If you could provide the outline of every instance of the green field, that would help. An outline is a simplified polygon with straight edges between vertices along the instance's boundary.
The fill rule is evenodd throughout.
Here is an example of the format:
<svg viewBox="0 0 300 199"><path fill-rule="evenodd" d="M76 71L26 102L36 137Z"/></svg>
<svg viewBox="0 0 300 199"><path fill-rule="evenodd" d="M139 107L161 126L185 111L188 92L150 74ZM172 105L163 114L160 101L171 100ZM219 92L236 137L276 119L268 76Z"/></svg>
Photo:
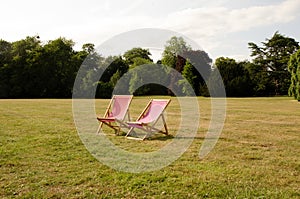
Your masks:
<svg viewBox="0 0 300 199"><path fill-rule="evenodd" d="M227 115L224 129L216 146L203 160L199 160L198 153L208 127L210 116L210 98L198 98L201 110L200 128L191 146L181 157L170 165L158 171L136 174L115 171L96 160L86 149L78 135L73 121L71 100L42 99L24 100L0 100L0 198L150 198L295 198L300 198L300 103L288 97L278 97L274 98L227 98ZM129 140L121 136L114 136L112 132L106 129L107 135L111 141L120 147L130 151L141 152L147 152L159 149L171 141L172 137L157 136L153 139L144 141ZM167 111L168 124L171 134L178 128L179 105L173 97ZM135 119L150 98L134 98L132 104L132 115ZM109 100L97 100L97 112L102 115Z"/></svg>

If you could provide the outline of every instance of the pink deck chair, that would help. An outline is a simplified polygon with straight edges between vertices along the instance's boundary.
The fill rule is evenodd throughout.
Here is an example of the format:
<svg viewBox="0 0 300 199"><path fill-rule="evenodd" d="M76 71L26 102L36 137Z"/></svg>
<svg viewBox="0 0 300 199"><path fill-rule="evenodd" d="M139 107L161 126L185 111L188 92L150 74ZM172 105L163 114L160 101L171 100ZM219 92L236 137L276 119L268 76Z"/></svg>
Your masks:
<svg viewBox="0 0 300 199"><path fill-rule="evenodd" d="M166 122L164 116L164 111L170 102L172 100L166 100L152 99L148 104L135 122L128 121L127 123L129 127L131 127L126 136L128 138L134 139L143 140L149 137L152 133L157 132L162 133L168 135L168 131ZM146 135L142 138L138 138L130 136L131 132L135 129L133 128L137 128L142 130L146 132ZM159 119L162 119L165 131L163 131L155 127L155 126Z"/></svg>
<svg viewBox="0 0 300 199"><path fill-rule="evenodd" d="M133 95L114 95L111 100L109 104L103 117L97 117L98 121L100 122L99 127L97 131L97 133L99 133L103 125L104 124L115 130L115 133L118 135L121 129L121 128L126 127L124 128L129 128L127 124L124 122L130 120L129 107L133 97ZM127 120L126 118L127 115Z"/></svg>

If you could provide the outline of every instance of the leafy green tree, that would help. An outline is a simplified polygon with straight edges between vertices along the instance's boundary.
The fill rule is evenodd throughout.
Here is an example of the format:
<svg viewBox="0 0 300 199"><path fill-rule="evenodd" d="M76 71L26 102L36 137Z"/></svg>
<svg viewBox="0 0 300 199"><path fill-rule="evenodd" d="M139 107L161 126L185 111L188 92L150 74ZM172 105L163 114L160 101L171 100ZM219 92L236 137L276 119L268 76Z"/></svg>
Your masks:
<svg viewBox="0 0 300 199"><path fill-rule="evenodd" d="M252 87L250 79L249 74L243 62L239 63L237 63L234 59L221 57L217 58L215 62L215 66L218 70L223 80L227 96L239 97L250 96L252 95L252 92L251 87ZM217 76L212 75L211 83L216 82L213 78Z"/></svg>
<svg viewBox="0 0 300 199"><path fill-rule="evenodd" d="M129 89L130 93L133 93L135 95L143 95L149 91L150 89L146 87L141 87L143 88L136 86L139 85L143 85L143 79L141 78L141 74L145 71L143 71L144 69L141 70L137 69L135 70L138 70L134 72L130 72L132 73L131 76L129 84Z"/></svg>
<svg viewBox="0 0 300 199"><path fill-rule="evenodd" d="M147 59L139 57L137 57L132 60L133 61L130 67L130 69L132 69L138 66L140 66L146 64L153 64L152 60Z"/></svg>
<svg viewBox="0 0 300 199"><path fill-rule="evenodd" d="M267 79L272 85L267 85L272 87L264 90L269 91L271 93L264 93L267 95L271 95L273 94L278 95L282 95L287 94L288 89L290 84L290 75L288 71L288 66L287 66L290 56L295 53L299 46L297 42L292 38L287 37L276 32L271 39L266 39L266 42L262 42L262 47L260 47L256 44L251 42L247 44L251 50L251 55L253 58L253 63L260 67L259 73L266 73L266 75L258 75Z"/></svg>
<svg viewBox="0 0 300 199"><path fill-rule="evenodd" d="M143 64L145 65L140 65L132 70L129 71L130 80L129 83L129 92L134 94L135 95L163 95L167 94L167 88L161 85L163 85L167 85L168 81L168 76L167 74L168 72L166 68L163 68L154 64ZM158 84L153 83L153 80L159 80L160 84L160 85Z"/></svg>
<svg viewBox="0 0 300 199"><path fill-rule="evenodd" d="M113 87L117 84L118 81L121 77L121 73L118 69L117 72L113 74L113 75L110 79L110 83L111 83Z"/></svg>
<svg viewBox="0 0 300 199"><path fill-rule="evenodd" d="M73 84L78 70L80 66L78 63L73 60L76 58L76 53L73 49L74 43L72 40L68 40L64 38L58 38L58 39L51 41L44 46L42 54L43 65L42 74L46 77L41 81L45 86L45 97L69 97L71 96Z"/></svg>
<svg viewBox="0 0 300 199"><path fill-rule="evenodd" d="M141 87L143 88L136 88L137 85L139 85L144 82L145 78L144 73L146 72L150 72L148 66L150 66L153 64L152 60L147 59L140 57L136 57L132 59L132 63L130 66L130 70L126 73L127 74L122 76L122 82L117 82L120 78L121 77L119 72L118 71L112 76L111 80L110 80L113 85L115 90L113 91L115 92L123 94L133 93L136 95L145 95L149 94L155 90L157 91L156 93L159 94L158 90L152 85L147 84L143 86ZM148 78L146 77L153 74L149 74L145 77ZM156 71L151 71L154 72Z"/></svg>
<svg viewBox="0 0 300 199"><path fill-rule="evenodd" d="M103 57L93 50L93 46L89 44L83 46L83 51L89 54L81 65L84 69L85 73L81 79L81 87L79 91L75 91L84 97L90 98L95 96L86 96L93 93L89 92L96 89L96 97L101 98L109 98L112 96L112 92L119 79L123 76L123 74L127 72L129 67L127 62L120 56L113 56Z"/></svg>
<svg viewBox="0 0 300 199"><path fill-rule="evenodd" d="M174 68L176 67L177 58L178 56L182 56L186 51L192 50L192 49L186 42L182 37L180 37L172 36L166 43L165 48L162 55L162 61L161 59L162 64Z"/></svg>
<svg viewBox="0 0 300 199"><path fill-rule="evenodd" d="M194 74L194 70L193 72L194 68L192 64L191 64L189 60L187 61L186 62L186 63L182 72L182 75L194 88L195 84L195 79L198 77ZM195 88L194 89L195 91Z"/></svg>
<svg viewBox="0 0 300 199"><path fill-rule="evenodd" d="M193 81L189 81L193 88L196 95L208 95L205 93L209 92L207 90L206 84L209 78L211 72L211 68L212 60L205 51L199 50L189 50L184 53L185 58L187 58L189 62L192 66L188 66L190 67L190 73L189 73L191 77L189 79L193 78ZM188 65L185 65L183 70L182 73L184 72L185 68Z"/></svg>
<svg viewBox="0 0 300 199"><path fill-rule="evenodd" d="M196 95L207 95L207 91L206 82L207 82L211 72L211 67L212 61L206 52L201 50L194 50L186 43L182 37L173 37L167 41L161 62L163 64L170 67L174 68L180 73L184 73L184 75L182 74L188 81L192 86ZM177 91L177 93L180 93L179 90L182 89L184 95L191 92L187 90L186 84L187 82L181 80L180 75L173 73L169 75L171 75L170 86L169 94L172 94L171 90Z"/></svg>
<svg viewBox="0 0 300 199"><path fill-rule="evenodd" d="M83 51L88 53L89 54L95 53L95 45L91 43L85 43L87 44L83 44L82 49Z"/></svg>
<svg viewBox="0 0 300 199"><path fill-rule="evenodd" d="M123 56L128 64L131 65L136 62L134 60L137 58L141 58L147 60L151 62L153 62L154 61L150 58L151 54L149 50L150 49L145 49L138 47L140 48L134 48L125 52L123 55Z"/></svg>
<svg viewBox="0 0 300 199"><path fill-rule="evenodd" d="M100 98L104 98L108 99L111 98L113 90L113 84L112 86L111 82L106 82L101 81L97 82L97 84L96 97Z"/></svg>
<svg viewBox="0 0 300 199"><path fill-rule="evenodd" d="M120 74L120 77L129 70L129 66L124 59L123 60L121 56L110 56L106 58L105 58L104 62L102 62L99 68L99 70L103 70L104 67L106 67L105 71L103 71L103 73L100 79L100 81L105 82L109 82L112 76L119 70Z"/></svg>
<svg viewBox="0 0 300 199"><path fill-rule="evenodd" d="M61 38L48 42L43 46L38 36L34 36L10 43L0 40L0 98L26 98L49 97L71 97L73 85L78 69L83 61L89 53L93 52L93 46L89 44L81 51L78 52L73 50L74 41Z"/></svg>
<svg viewBox="0 0 300 199"><path fill-rule="evenodd" d="M188 61L186 61L186 63L182 72L182 76L186 79L182 80L179 80L179 84L182 88L182 93L188 96L189 96L193 95L195 90L198 89L196 83L197 76L194 73L194 68L192 64ZM193 90L189 89L192 88ZM191 85L188 85L189 84Z"/></svg>
<svg viewBox="0 0 300 199"><path fill-rule="evenodd" d="M131 72L130 75L131 78L129 83L129 90L130 92L135 94L136 95L145 95L150 92L152 88L151 85L147 84L142 86L141 88L137 88L137 90L134 90L138 84L143 83L144 80L141 78L144 77L151 75L149 74L145 76L145 72L146 73L150 72L147 66L153 64L152 60L147 59L140 57L135 57L131 66L130 65L131 70L135 68L134 72Z"/></svg>
<svg viewBox="0 0 300 199"><path fill-rule="evenodd" d="M9 63L11 61L11 57L12 45L11 43L4 40L0 39L0 66L4 66L4 65Z"/></svg>
<svg viewBox="0 0 300 199"><path fill-rule="evenodd" d="M37 36L32 37L27 37L19 41L12 42L12 46L11 53L12 59L8 67L10 68L10 75L9 73L10 79L9 83L10 85L10 90L9 97L15 98L28 97L38 97L38 91L39 83L36 79L40 77L39 76L36 64L39 60L41 47L41 43Z"/></svg>
<svg viewBox="0 0 300 199"><path fill-rule="evenodd" d="M128 71L129 67L128 63L120 56L109 56L100 62L98 68L93 71L99 74L100 72L102 75L98 81L97 79L97 92L96 97L105 98L109 98L112 96L112 92L114 88L114 87L120 78Z"/></svg>
<svg viewBox="0 0 300 199"><path fill-rule="evenodd" d="M77 80L80 81L79 88L74 88L73 92L75 92L77 97L78 96L89 98L93 98L96 96L90 96L92 95L91 91L97 88L97 84L99 80L100 73L104 71L99 67L102 66L102 65L105 60L105 58L101 56L101 55L94 51L91 51L85 48L83 48L83 50L77 53L76 54L74 58L77 62L81 62L77 64L82 66L80 67L81 71L77 74Z"/></svg>
<svg viewBox="0 0 300 199"><path fill-rule="evenodd" d="M292 55L291 56L288 65L288 69L291 74L291 84L289 88L289 95L292 96L299 101L300 101L300 48L297 52Z"/></svg>
<svg viewBox="0 0 300 199"><path fill-rule="evenodd" d="M244 62L244 64L246 68L248 71L251 81L253 96L267 96L271 93L273 93L273 85L269 80L269 75L267 71L263 71L261 70L261 66L250 62Z"/></svg>

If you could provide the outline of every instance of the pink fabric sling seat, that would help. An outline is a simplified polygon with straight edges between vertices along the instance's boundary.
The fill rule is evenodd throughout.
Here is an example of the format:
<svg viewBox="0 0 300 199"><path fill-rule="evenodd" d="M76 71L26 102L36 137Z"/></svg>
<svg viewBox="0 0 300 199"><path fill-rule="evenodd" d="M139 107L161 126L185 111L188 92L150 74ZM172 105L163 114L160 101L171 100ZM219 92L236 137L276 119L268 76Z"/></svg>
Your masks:
<svg viewBox="0 0 300 199"><path fill-rule="evenodd" d="M138 128L147 132L147 134L142 138L141 139L143 140L147 138L151 133L156 132L162 133L168 135L168 131L165 119L163 114L165 110L170 102L170 100L152 99L148 104L137 120L138 121L132 122L131 121L127 122L128 126L131 127L129 131L126 136L126 137L130 138L130 134L133 130L134 128ZM159 119L162 119L164 127L164 131L161 130L156 128L155 126Z"/></svg>
<svg viewBox="0 0 300 199"><path fill-rule="evenodd" d="M125 121L127 116L127 120L130 120L129 107L131 103L133 95L114 95L111 100L103 117L97 117L97 119L100 123L97 133L99 133L101 129L103 124L104 124L115 130L116 134L119 134L121 128L126 127L124 128L129 128Z"/></svg>

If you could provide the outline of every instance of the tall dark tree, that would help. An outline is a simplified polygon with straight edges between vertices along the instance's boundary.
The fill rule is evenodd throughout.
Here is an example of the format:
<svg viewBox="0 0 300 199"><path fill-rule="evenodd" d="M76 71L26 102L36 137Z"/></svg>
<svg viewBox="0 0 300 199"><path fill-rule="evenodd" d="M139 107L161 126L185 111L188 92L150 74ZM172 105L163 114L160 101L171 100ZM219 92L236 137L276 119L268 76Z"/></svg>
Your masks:
<svg viewBox="0 0 300 199"><path fill-rule="evenodd" d="M85 45L83 45L82 50L82 51L77 52L73 58L77 63L76 65L81 67L81 69L79 73L76 72L77 78L80 82L77 86L73 88L73 92L75 92L76 96L84 97L89 98L95 98L94 93L90 92L97 87L97 82L99 81L99 77L98 70L100 70L99 67L104 62L105 58L103 57L95 51L93 45L89 44Z"/></svg>
<svg viewBox="0 0 300 199"><path fill-rule="evenodd" d="M12 44L9 42L2 40L0 40L0 98L7 98L9 95L11 88L10 82L10 78L12 70L12 68L10 67L12 59L11 50L12 52Z"/></svg>
<svg viewBox="0 0 300 199"><path fill-rule="evenodd" d="M274 88L273 83L268 79L270 79L269 75L267 71L263 71L261 70L261 66L253 63L251 62L245 62L244 64L249 73L250 78L251 80L253 95L254 96L258 97L259 96L268 96L273 93L274 93Z"/></svg>
<svg viewBox="0 0 300 199"><path fill-rule="evenodd" d="M27 37L24 39L12 43L12 49L11 53L12 57L12 60L9 65L10 69L10 79L9 83L11 86L10 90L9 97L17 98L24 97L38 97L37 91L36 90L38 86L39 82L35 82L35 79L40 75L36 71L36 67L35 63L38 62L40 54L41 47L41 43L37 35L32 37Z"/></svg>
<svg viewBox="0 0 300 199"><path fill-rule="evenodd" d="M4 66L4 64L8 64L11 60L11 59L12 44L11 43L4 40L0 39L0 66Z"/></svg>
<svg viewBox="0 0 300 199"><path fill-rule="evenodd" d="M282 95L287 94L288 89L290 84L290 75L288 71L288 67L287 64L290 57L293 53L295 53L299 46L297 42L292 38L287 37L276 32L271 39L266 39L266 41L262 43L262 47L261 47L254 43L250 42L248 44L251 51L251 55L253 58L253 63L260 67L259 73L266 73L266 75L260 75L267 79L271 84L271 88L267 89L266 90L271 92L265 94L269 95Z"/></svg>
<svg viewBox="0 0 300 199"><path fill-rule="evenodd" d="M101 71L104 67L105 68L105 72L104 70L103 73L100 79L100 81L107 82L109 82L112 76L118 71L119 71L120 75L121 76L128 71L129 67L129 66L124 59L120 56L108 56L100 66L99 68Z"/></svg>
<svg viewBox="0 0 300 199"><path fill-rule="evenodd" d="M222 78L226 92L226 96L236 97L252 96L252 91L251 87L252 87L250 79L249 74L243 62L237 63L234 59L221 57L216 59L215 64L215 68L217 68ZM215 81L214 77L218 77L213 74L212 75L210 81L211 84L214 84L214 82L221 82L219 81Z"/></svg>
<svg viewBox="0 0 300 199"><path fill-rule="evenodd" d="M102 61L96 71L102 74L99 81L98 79L97 93L96 96L102 98L110 98L112 94L114 87L119 79L128 71L129 67L128 63L121 57L123 56L109 56Z"/></svg>
<svg viewBox="0 0 300 199"><path fill-rule="evenodd" d="M45 76L44 80L40 80L45 86L45 97L67 97L71 96L72 89L73 85L76 75L78 68L79 70L80 65L78 66L73 57L76 57L76 53L73 49L74 43L72 40L68 40L64 38L58 38L58 39L51 41L44 46L42 54L42 60L44 61L41 73Z"/></svg>
<svg viewBox="0 0 300 199"><path fill-rule="evenodd" d="M186 58L193 67L189 70L191 70L190 75L194 77L192 82L190 82L190 83L194 89L196 95L206 95L207 91L206 90L206 83L208 80L211 72L211 68L212 60L205 51L199 50L189 50L184 53L185 58Z"/></svg>

